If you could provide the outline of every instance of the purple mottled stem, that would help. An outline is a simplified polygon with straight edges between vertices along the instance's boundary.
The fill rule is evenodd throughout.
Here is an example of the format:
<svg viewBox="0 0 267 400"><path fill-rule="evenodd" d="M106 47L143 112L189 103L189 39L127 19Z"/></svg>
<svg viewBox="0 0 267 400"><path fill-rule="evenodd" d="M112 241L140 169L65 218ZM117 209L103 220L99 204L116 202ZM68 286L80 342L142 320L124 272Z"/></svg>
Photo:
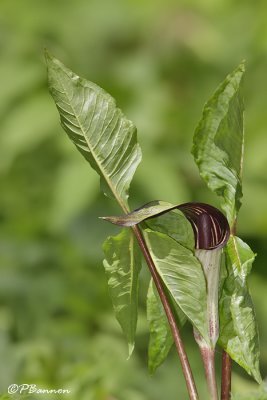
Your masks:
<svg viewBox="0 0 267 400"><path fill-rule="evenodd" d="M222 366L221 385L221 400L230 400L231 398L231 372L232 362L231 358L227 352L223 351L222 358Z"/></svg>

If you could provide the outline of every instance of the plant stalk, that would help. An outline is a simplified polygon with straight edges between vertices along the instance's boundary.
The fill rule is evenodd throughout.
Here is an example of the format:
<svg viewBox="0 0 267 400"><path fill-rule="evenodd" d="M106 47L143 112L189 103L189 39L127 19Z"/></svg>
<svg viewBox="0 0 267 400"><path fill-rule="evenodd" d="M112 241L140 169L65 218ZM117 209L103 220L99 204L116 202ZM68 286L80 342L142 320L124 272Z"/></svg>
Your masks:
<svg viewBox="0 0 267 400"><path fill-rule="evenodd" d="M222 362L221 383L221 400L230 400L231 398L231 372L232 362L231 358L227 352L223 351L222 358Z"/></svg>
<svg viewBox="0 0 267 400"><path fill-rule="evenodd" d="M180 360L190 400L198 400L199 398L196 387L194 379L187 355L180 335L180 332L177 326L174 315L166 295L163 288L162 283L148 249L140 229L137 225L132 227L134 233L148 266L158 292L163 306L168 320L174 340L175 344Z"/></svg>
<svg viewBox="0 0 267 400"><path fill-rule="evenodd" d="M218 395L216 379L215 368L215 349L213 349L206 347L201 347L200 350L204 366L207 384L208 384L208 388L210 396L210 400L218 400Z"/></svg>

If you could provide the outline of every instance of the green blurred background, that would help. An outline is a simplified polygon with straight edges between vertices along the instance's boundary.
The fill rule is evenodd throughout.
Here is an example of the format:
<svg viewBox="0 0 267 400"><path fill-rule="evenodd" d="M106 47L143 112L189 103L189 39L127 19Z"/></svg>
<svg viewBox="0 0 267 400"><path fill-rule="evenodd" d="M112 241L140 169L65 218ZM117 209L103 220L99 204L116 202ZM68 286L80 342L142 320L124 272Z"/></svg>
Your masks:
<svg viewBox="0 0 267 400"><path fill-rule="evenodd" d="M113 314L102 264L101 244L107 235L116 232L115 228L99 220L98 216L119 213L117 206L100 194L98 178L69 141L60 126L57 111L48 93L43 48L47 48L78 74L97 83L113 95L125 113L137 126L143 153L143 161L137 172L131 189L132 209L155 198L177 203L195 200L217 204L217 199L209 193L200 179L190 152L193 133L205 102L225 76L243 59L248 60L245 87L246 121L246 148L244 172L244 200L237 231L258 254L250 281L257 313L261 345L261 365L263 377L267 376L267 249L266 245L267 229L267 127L266 115L267 95L267 1L231 0L117 0L1 0L0 5L0 220L0 393L6 394L10 383L34 383L41 387L71 389L71 395L59 397L77 400L136 400L187 399L186 392L176 353L172 352L165 363L152 378L147 374L147 353L148 333L145 312L145 301L148 275L144 266L141 285L140 312L135 355L127 361L127 347ZM233 376L234 399L266 399L267 395L236 365ZM201 395L206 398L204 378L199 356L187 325L183 333ZM32 395L30 399L43 397Z"/></svg>

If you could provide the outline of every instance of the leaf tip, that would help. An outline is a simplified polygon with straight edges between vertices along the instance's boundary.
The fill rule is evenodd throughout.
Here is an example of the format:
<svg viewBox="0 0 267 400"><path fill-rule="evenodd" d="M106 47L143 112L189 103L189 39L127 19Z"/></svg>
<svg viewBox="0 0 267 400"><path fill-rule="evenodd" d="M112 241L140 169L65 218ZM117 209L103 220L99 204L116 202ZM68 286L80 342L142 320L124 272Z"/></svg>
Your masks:
<svg viewBox="0 0 267 400"><path fill-rule="evenodd" d="M239 70L243 73L242 74L245 72L246 68L246 61L244 58L240 63L238 67L237 66L237 70Z"/></svg>
<svg viewBox="0 0 267 400"><path fill-rule="evenodd" d="M127 219L127 214L125 218L125 216L121 216L119 217L115 216L99 217L99 218L109 222L115 225L126 227L129 227L135 225L135 223L130 220Z"/></svg>
<svg viewBox="0 0 267 400"><path fill-rule="evenodd" d="M46 47L44 49L44 55L47 66L51 61L52 63L52 61L54 58L51 53L50 53Z"/></svg>
<svg viewBox="0 0 267 400"><path fill-rule="evenodd" d="M151 378L155 373L156 369L155 366L153 366L150 362L148 365L148 372Z"/></svg>
<svg viewBox="0 0 267 400"><path fill-rule="evenodd" d="M111 223L114 224L118 225L117 221L117 217L112 216L108 216L106 217L97 217L100 219Z"/></svg>
<svg viewBox="0 0 267 400"><path fill-rule="evenodd" d="M135 345L135 343L133 342L129 342L128 345L128 355L127 360L129 360L133 352Z"/></svg>

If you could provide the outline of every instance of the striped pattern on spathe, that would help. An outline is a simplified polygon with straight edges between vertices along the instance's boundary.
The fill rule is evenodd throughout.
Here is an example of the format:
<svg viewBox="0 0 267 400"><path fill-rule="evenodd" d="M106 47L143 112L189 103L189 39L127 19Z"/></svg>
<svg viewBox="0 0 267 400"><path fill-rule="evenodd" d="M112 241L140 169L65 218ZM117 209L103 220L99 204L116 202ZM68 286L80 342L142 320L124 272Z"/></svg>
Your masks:
<svg viewBox="0 0 267 400"><path fill-rule="evenodd" d="M197 203L192 202L179 205L177 208L183 212L186 217L190 222L194 232L195 240L195 249L203 249L210 250L216 248L223 247L227 242L229 238L230 232L230 228L228 222L226 218L221 211L214 207L210 205L203 203Z"/></svg>

